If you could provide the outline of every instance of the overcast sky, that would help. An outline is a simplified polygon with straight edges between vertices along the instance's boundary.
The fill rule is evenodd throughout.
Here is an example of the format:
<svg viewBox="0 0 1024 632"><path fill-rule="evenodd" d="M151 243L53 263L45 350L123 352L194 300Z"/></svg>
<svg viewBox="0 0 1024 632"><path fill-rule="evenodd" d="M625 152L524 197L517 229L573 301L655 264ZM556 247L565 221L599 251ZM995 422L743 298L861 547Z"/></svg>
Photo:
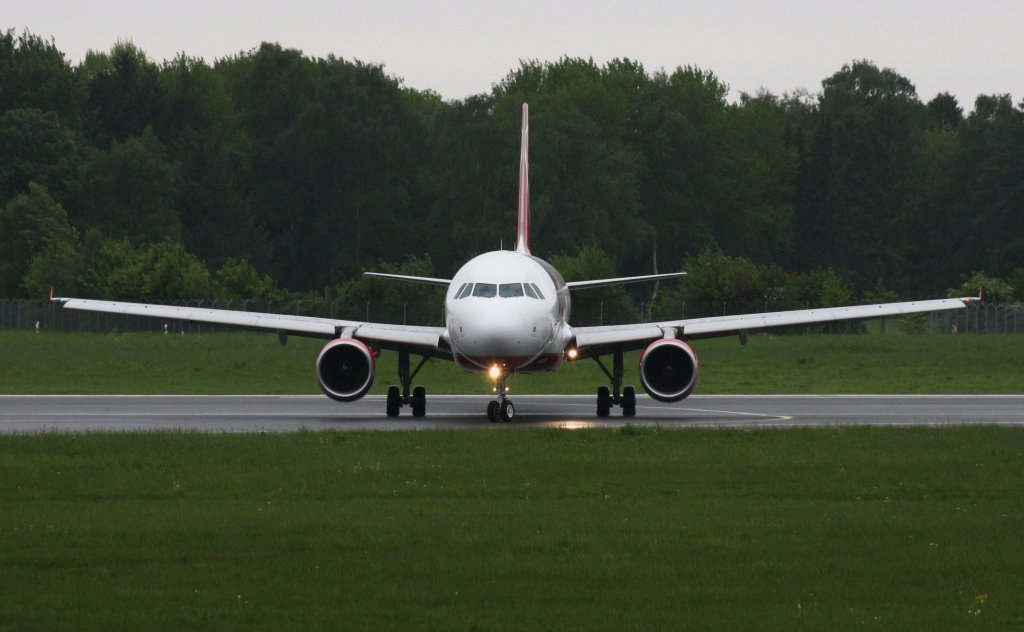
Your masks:
<svg viewBox="0 0 1024 632"><path fill-rule="evenodd" d="M868 0L837 2L814 0L759 2L752 0L717 0L713 2L537 0L495 3L484 0L454 0L433 3L380 0L251 1L177 0L156 3L143 0L4 0L0 28L14 28L53 38L74 64L90 49L107 50L119 39L131 40L158 63L182 51L208 61L258 47L261 41L274 41L313 56L335 56L383 64L386 70L416 89L432 89L449 99L487 91L523 59L553 61L563 56L592 58L599 64L620 56L640 61L649 72L691 64L712 71L732 88L732 97L764 87L777 94L801 88L817 93L822 80L854 59L868 58L881 67L892 67L915 84L923 102L945 90L954 94L968 112L978 94L1010 93L1016 103L1024 97L1024 3L1020 0Z"/></svg>

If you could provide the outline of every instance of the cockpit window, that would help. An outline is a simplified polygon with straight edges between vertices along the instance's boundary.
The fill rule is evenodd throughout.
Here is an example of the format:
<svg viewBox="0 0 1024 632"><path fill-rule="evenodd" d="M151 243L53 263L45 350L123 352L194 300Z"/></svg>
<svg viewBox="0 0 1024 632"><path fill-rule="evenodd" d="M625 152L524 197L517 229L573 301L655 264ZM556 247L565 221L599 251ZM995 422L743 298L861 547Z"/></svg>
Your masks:
<svg viewBox="0 0 1024 632"><path fill-rule="evenodd" d="M490 298L496 296L497 292L497 285L488 283L476 283L473 288L472 297Z"/></svg>
<svg viewBox="0 0 1024 632"><path fill-rule="evenodd" d="M499 295L504 298L520 297L524 295L522 284L518 283L512 283L510 284L501 284L499 287Z"/></svg>
<svg viewBox="0 0 1024 632"><path fill-rule="evenodd" d="M543 295L535 283L505 283L501 284L485 283L464 283L454 295L455 300L468 297L491 298L498 296L505 298L513 298L526 296L533 299L543 299Z"/></svg>

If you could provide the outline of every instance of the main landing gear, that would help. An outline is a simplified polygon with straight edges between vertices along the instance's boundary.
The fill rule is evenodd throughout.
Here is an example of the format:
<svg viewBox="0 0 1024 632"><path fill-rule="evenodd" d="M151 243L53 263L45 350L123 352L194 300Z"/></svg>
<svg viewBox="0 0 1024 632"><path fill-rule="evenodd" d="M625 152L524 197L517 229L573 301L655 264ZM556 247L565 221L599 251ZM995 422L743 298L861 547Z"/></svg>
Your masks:
<svg viewBox="0 0 1024 632"><path fill-rule="evenodd" d="M411 406L413 417L421 417L425 416L426 394L424 386L417 386L410 391L412 380L430 357L429 353L423 355L421 360L414 370L410 373L409 351L405 349L399 349L398 373L401 387L393 385L388 388L387 395L386 412L388 417L398 417L402 406L407 405Z"/></svg>
<svg viewBox="0 0 1024 632"><path fill-rule="evenodd" d="M506 398L507 389L505 379L501 377L498 381L496 386L497 400L493 400L488 404L487 411L488 419L493 423L498 421L499 419L507 423L512 421L515 415L515 408L511 400Z"/></svg>
<svg viewBox="0 0 1024 632"><path fill-rule="evenodd" d="M635 388L631 386L621 387L624 372L623 365L623 349L617 346L613 352L613 368L610 373L599 356L592 356L594 360L611 381L611 390L606 386L599 386L597 393L597 414L600 418L609 416L611 407L615 405L621 406L623 417L633 417L636 413L636 399Z"/></svg>

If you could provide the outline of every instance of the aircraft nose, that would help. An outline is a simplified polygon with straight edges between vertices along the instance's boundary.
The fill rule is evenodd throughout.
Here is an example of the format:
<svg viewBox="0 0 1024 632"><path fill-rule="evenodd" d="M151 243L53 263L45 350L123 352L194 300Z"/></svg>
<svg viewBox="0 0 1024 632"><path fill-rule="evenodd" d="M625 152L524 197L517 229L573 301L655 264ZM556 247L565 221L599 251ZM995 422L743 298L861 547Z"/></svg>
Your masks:
<svg viewBox="0 0 1024 632"><path fill-rule="evenodd" d="M521 314L511 309L497 309L478 314L471 327L464 327L464 343L467 352L477 356L505 356L509 357L531 355L533 351L530 344L531 339L527 330L527 323Z"/></svg>

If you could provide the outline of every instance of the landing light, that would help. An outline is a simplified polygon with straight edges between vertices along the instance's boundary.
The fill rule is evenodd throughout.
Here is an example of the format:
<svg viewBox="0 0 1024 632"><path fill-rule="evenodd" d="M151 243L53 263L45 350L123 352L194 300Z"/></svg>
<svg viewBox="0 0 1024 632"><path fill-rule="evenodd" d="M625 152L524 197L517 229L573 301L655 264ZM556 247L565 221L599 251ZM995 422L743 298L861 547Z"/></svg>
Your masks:
<svg viewBox="0 0 1024 632"><path fill-rule="evenodd" d="M501 378L503 373L502 369L499 365L495 364L490 367L488 374L491 379L497 380Z"/></svg>
<svg viewBox="0 0 1024 632"><path fill-rule="evenodd" d="M574 347L570 348L566 351L566 355L569 360L572 361L576 360L578 357L578 350Z"/></svg>

